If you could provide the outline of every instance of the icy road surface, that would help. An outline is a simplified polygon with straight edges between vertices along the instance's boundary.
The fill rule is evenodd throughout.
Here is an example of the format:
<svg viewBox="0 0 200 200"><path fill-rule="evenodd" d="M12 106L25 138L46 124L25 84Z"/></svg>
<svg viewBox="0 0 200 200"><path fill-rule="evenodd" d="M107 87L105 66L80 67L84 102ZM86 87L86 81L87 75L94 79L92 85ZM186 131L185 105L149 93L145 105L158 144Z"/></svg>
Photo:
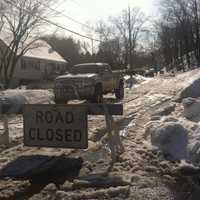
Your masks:
<svg viewBox="0 0 200 200"><path fill-rule="evenodd" d="M86 150L35 148L28 148L23 146L22 129L22 117L10 116L10 133L12 141L9 147L1 144L0 149L0 199L11 200L22 200L26 199L35 200L74 199L78 200L87 199L114 199L119 200L123 199L132 200L192 200L199 199L200 190L198 190L199 179L196 180L197 186L191 184L191 178L181 176L173 172L179 164L167 161L160 155L149 149L149 143L144 137L145 124L150 121L151 114L169 103L177 93L185 84L184 80L191 81L193 75L200 78L200 70L195 70L172 77L158 77L154 79L148 79L138 85L126 90L126 96L123 101L124 105L124 116L114 118L116 122L121 135L125 151L118 159L115 163L111 164L110 152L108 148L107 142L102 143L98 142L106 135L105 122L104 117L97 116L89 117L89 148ZM176 108L173 114L179 116L182 111L181 105L177 103ZM108 102L116 102L113 96L109 95L104 98ZM34 93L34 97L37 101L41 98L41 93ZM0 124L0 130L2 134L2 124ZM26 95L32 96L30 92Z"/></svg>

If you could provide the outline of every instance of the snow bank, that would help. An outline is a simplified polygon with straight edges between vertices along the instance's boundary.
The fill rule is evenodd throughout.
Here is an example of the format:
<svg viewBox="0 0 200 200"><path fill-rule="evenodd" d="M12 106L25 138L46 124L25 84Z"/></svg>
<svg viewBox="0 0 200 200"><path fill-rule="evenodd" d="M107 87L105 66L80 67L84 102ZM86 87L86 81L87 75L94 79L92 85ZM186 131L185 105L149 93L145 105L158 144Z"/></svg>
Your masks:
<svg viewBox="0 0 200 200"><path fill-rule="evenodd" d="M184 110L184 117L185 117L190 120L193 121L197 122L200 121L200 98L196 99L192 98L185 98L187 99L183 99L182 104L183 102Z"/></svg>
<svg viewBox="0 0 200 200"><path fill-rule="evenodd" d="M154 121L150 121L146 126L145 133L145 137L150 136L150 140L151 144L164 154L168 159L173 160L180 160L182 159L189 160L194 163L199 163L200 161L200 124L188 120L184 118L177 118L170 116L168 117L163 117Z"/></svg>
<svg viewBox="0 0 200 200"><path fill-rule="evenodd" d="M0 96L0 114L1 114L3 110L3 114L4 113L10 114L17 113L21 112L23 109L23 105L28 103L27 102L27 101L25 97L21 95L14 95L10 96L6 95L1 95L3 96ZM3 104L8 104L10 105L3 108L1 106ZM15 106L12 106L13 105Z"/></svg>
<svg viewBox="0 0 200 200"><path fill-rule="evenodd" d="M162 151L164 155L169 156L171 159L176 160L186 159L187 158L187 154L188 134L188 130L183 127L180 123L176 122L166 122L162 123L156 122L158 123L154 122L148 126L146 130L148 131L151 137L151 144L156 147L161 151Z"/></svg>
<svg viewBox="0 0 200 200"><path fill-rule="evenodd" d="M135 75L131 77L130 75L126 75L125 77L124 75L125 87L131 88L133 85L142 83L143 82L151 79L153 78L149 78L139 75Z"/></svg>
<svg viewBox="0 0 200 200"><path fill-rule="evenodd" d="M175 101L180 102L185 98L191 97L195 98L200 97L200 78L198 78L193 80L192 81L192 82L189 81L187 86L185 87L176 95L175 100Z"/></svg>
<svg viewBox="0 0 200 200"><path fill-rule="evenodd" d="M20 96L24 97L26 99L27 103L32 104L47 104L52 102L54 95L52 94L54 93L49 90L35 90L17 89L11 89L0 92L0 97L4 97L5 96L7 97Z"/></svg>

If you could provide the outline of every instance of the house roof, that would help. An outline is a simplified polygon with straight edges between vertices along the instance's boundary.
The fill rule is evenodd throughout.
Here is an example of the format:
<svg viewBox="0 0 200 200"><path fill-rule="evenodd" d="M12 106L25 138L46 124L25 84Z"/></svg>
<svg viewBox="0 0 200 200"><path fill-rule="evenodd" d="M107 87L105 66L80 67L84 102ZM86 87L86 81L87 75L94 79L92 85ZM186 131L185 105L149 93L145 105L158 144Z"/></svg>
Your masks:
<svg viewBox="0 0 200 200"><path fill-rule="evenodd" d="M46 41L42 40L38 40L32 44L30 50L29 50L22 56L28 57L42 59L54 61L68 63L61 55L54 50L52 48ZM7 45L9 44L11 40L9 36L4 33L0 35L0 40L6 44ZM18 53L22 52L21 51L21 48L19 48ZM28 42L27 40L27 44L31 42L30 38Z"/></svg>
<svg viewBox="0 0 200 200"><path fill-rule="evenodd" d="M41 59L52 60L60 62L64 62L67 63L67 61L59 54L54 50L52 48L48 43L42 40L39 40L33 44L38 46L37 47L29 50L23 55L26 57L37 58Z"/></svg>

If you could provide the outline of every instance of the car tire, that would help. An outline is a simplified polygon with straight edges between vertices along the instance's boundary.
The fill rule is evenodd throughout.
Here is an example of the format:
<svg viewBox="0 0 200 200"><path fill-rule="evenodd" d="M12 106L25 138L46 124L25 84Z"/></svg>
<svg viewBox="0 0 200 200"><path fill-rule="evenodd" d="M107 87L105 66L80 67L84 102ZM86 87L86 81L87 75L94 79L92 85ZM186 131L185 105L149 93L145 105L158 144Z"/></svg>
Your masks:
<svg viewBox="0 0 200 200"><path fill-rule="evenodd" d="M61 104L62 103L59 99L55 98L54 100L55 104Z"/></svg>
<svg viewBox="0 0 200 200"><path fill-rule="evenodd" d="M115 89L115 95L117 99L122 100L124 97L124 82L122 81L120 81L118 89Z"/></svg>
<svg viewBox="0 0 200 200"><path fill-rule="evenodd" d="M95 88L94 96L93 97L92 102L95 103L102 103L103 101L103 93L102 86L101 85L97 85Z"/></svg>
<svg viewBox="0 0 200 200"><path fill-rule="evenodd" d="M54 100L55 104L67 104L67 101L62 100L55 98Z"/></svg>

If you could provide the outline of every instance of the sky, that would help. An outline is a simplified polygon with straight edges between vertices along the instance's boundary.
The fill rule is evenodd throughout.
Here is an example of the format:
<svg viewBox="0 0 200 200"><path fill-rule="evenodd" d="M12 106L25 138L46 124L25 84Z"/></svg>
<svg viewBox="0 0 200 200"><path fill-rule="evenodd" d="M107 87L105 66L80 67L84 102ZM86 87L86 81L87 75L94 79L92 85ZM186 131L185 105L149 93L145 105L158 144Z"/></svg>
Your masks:
<svg viewBox="0 0 200 200"><path fill-rule="evenodd" d="M99 20L105 20L110 16L115 16L120 15L121 11L128 8L128 4L131 7L138 7L143 11L146 16L156 17L157 10L156 7L156 2L159 0L60 0L60 3L53 8L62 12L66 15L69 16L74 19L90 26L94 26ZM95 38L96 37L92 31L70 20L65 17L61 16L59 16L56 20L57 23L67 28L80 33L84 35L91 36ZM70 35L75 36L71 34L66 32L61 32L61 34L68 36ZM74 37L81 40L82 38L78 37ZM57 31L60 32L59 28Z"/></svg>
<svg viewBox="0 0 200 200"><path fill-rule="evenodd" d="M150 15L154 12L155 8L154 3L155 5L155 0L65 0L65 3L62 5L66 7L65 8L66 13L77 18L84 20L91 20L93 21L98 20L102 18L105 18L111 15L117 15L122 9L126 9L129 5L132 7L136 6L142 8L140 9L148 15Z"/></svg>

